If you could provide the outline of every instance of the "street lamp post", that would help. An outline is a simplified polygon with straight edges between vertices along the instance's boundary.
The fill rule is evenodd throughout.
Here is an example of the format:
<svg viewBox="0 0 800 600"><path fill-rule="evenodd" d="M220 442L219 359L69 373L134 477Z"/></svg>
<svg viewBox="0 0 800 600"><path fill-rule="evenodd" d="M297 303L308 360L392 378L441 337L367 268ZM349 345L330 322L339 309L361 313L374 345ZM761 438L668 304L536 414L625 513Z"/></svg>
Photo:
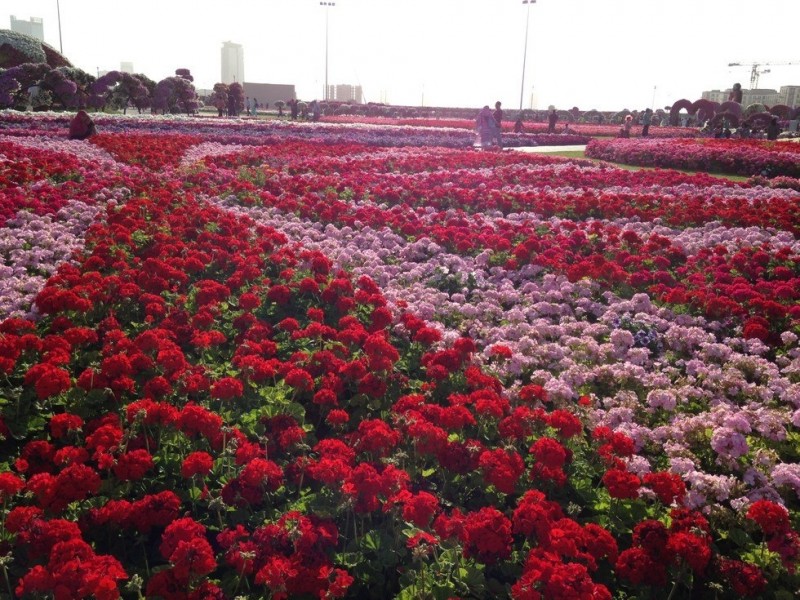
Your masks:
<svg viewBox="0 0 800 600"><path fill-rule="evenodd" d="M63 54L63 50L61 30L60 7L59 0L56 0L57 8L58 23L59 35L59 39L60 53Z"/></svg>
<svg viewBox="0 0 800 600"><path fill-rule="evenodd" d="M529 22L530 6L536 2L536 0L522 0L522 4L527 5L526 16L526 20L525 39L523 56L522 73L522 78L519 108L521 112L523 106L524 86L526 66L527 49L529 26Z"/></svg>
<svg viewBox="0 0 800 600"><path fill-rule="evenodd" d="M324 6L326 15L325 42L325 88L323 97L325 101L329 101L328 72L328 30L329 32L328 23L328 18L329 8L337 4L334 2L319 2L320 6Z"/></svg>

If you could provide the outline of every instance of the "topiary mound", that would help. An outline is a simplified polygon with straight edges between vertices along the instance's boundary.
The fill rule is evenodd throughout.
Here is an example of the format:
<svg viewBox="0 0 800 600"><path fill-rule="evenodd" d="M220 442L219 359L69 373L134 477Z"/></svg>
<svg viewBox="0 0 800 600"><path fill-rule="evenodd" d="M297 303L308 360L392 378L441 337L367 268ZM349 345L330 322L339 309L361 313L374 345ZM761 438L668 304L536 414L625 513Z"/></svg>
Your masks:
<svg viewBox="0 0 800 600"><path fill-rule="evenodd" d="M71 67L71 63L59 52L47 44L31 36L9 30L0 30L0 68L6 69L26 63L44 63L53 68L64 66Z"/></svg>

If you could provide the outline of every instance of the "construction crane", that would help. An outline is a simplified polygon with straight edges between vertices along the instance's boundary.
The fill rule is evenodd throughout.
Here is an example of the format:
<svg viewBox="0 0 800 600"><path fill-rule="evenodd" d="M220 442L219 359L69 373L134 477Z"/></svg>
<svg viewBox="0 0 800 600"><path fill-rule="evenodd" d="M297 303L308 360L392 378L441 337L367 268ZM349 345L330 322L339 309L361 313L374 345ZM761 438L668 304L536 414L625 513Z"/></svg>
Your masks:
<svg viewBox="0 0 800 600"><path fill-rule="evenodd" d="M750 85L750 89L756 89L757 87L760 75L771 72L771 70L763 67L774 66L778 66L795 65L800 63L796 62L772 63L763 63L753 62L749 64L745 64L737 62L728 63L728 67L751 66Z"/></svg>

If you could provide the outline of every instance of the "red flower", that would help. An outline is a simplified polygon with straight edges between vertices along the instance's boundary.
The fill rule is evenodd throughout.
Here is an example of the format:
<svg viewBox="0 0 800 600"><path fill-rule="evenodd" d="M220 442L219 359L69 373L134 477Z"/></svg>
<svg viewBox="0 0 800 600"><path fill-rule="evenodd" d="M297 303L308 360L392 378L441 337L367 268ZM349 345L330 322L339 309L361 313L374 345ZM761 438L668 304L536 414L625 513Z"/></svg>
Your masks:
<svg viewBox="0 0 800 600"><path fill-rule="evenodd" d="M79 431L83 424L83 419L77 415L66 413L62 413L53 416L50 421L50 427L51 435L54 439L64 438L69 431Z"/></svg>
<svg viewBox="0 0 800 600"><path fill-rule="evenodd" d="M289 371L283 380L290 386L301 392L304 391L309 391L313 389L314 385L314 381L310 374L305 369L295 368Z"/></svg>
<svg viewBox="0 0 800 600"><path fill-rule="evenodd" d="M439 508L439 502L436 496L424 491L414 494L409 494L403 501L403 507L402 514L404 520L412 523L420 527L427 527L430 523L434 515Z"/></svg>
<svg viewBox="0 0 800 600"><path fill-rule="evenodd" d="M512 527L511 521L497 509L493 507L485 507L466 515L461 536L461 540L464 545L464 557L474 557L487 564L493 564L510 556L512 539L511 533Z"/></svg>
<svg viewBox="0 0 800 600"><path fill-rule="evenodd" d="M332 409L326 417L326 421L328 424L333 426L338 425L343 425L349 421L349 415L346 410L338 409Z"/></svg>
<svg viewBox="0 0 800 600"><path fill-rule="evenodd" d="M777 535L785 532L790 529L789 516L788 511L782 506L771 501L765 500L756 500L749 508L746 517L756 522L767 536Z"/></svg>
<svg viewBox="0 0 800 600"><path fill-rule="evenodd" d="M497 449L495 450L487 450L480 454L479 464L483 472L485 480L496 487L498 491L508 494L514 493L517 483L525 468L523 460L517 452L510 450Z"/></svg>
<svg viewBox="0 0 800 600"><path fill-rule="evenodd" d="M629 581L635 585L650 585L658 587L662 587L666 585L667 581L667 576L665 564L652 559L644 549L639 547L634 547L626 550L621 553L616 561L615 568L618 576Z"/></svg>
<svg viewBox="0 0 800 600"><path fill-rule="evenodd" d="M720 561L718 568L722 578L732 586L734 592L739 595L749 597L755 597L760 595L766 586L767 582L761 570L755 565L736 560L726 559L722 558Z"/></svg>
<svg viewBox="0 0 800 600"><path fill-rule="evenodd" d="M24 379L25 385L33 385L39 399L45 399L59 394L70 389L71 385L71 377L69 372L63 369L47 363L40 363L32 366L26 373Z"/></svg>
<svg viewBox="0 0 800 600"><path fill-rule="evenodd" d="M543 402L547 402L547 395L546 391L541 385L529 384L519 389L519 397L522 402L532 404L538 401Z"/></svg>
<svg viewBox="0 0 800 600"><path fill-rule="evenodd" d="M353 435L353 446L357 451L371 453L379 457L388 456L394 448L400 441L400 433L394 430L384 421L380 419L363 420L359 425L357 430Z"/></svg>
<svg viewBox="0 0 800 600"><path fill-rule="evenodd" d="M553 438L547 437L541 437L530 447L529 451L534 457L537 463L551 469L555 469L562 468L567 461L569 456L569 452L563 445Z"/></svg>
<svg viewBox="0 0 800 600"><path fill-rule="evenodd" d="M0 475L0 502L4 503L23 489L25 485L24 481L12 473L8 472L2 472Z"/></svg>
<svg viewBox="0 0 800 600"><path fill-rule="evenodd" d="M568 411L558 409L551 412L547 417L547 424L552 427L558 430L559 436L563 438L570 438L580 434L583 430L583 425L577 417Z"/></svg>
<svg viewBox="0 0 800 600"><path fill-rule="evenodd" d="M670 472L662 471L664 472L646 473L643 480L645 485L651 488L655 493L663 504L670 505L676 501L681 502L686 494L686 489L685 484L679 475Z"/></svg>
<svg viewBox="0 0 800 600"><path fill-rule="evenodd" d="M706 538L701 537L692 533L680 532L671 535L667 544L667 551L671 554L684 560L694 572L699 575L703 573L711 558L711 549Z"/></svg>
<svg viewBox="0 0 800 600"><path fill-rule="evenodd" d="M638 492L641 482L637 476L629 472L618 469L608 469L601 480L608 490L612 498L625 499L633 499L638 497Z"/></svg>
<svg viewBox="0 0 800 600"><path fill-rule="evenodd" d="M211 397L222 400L230 400L241 397L244 392L244 387L241 381L234 377L225 377L213 383L210 390Z"/></svg>
<svg viewBox="0 0 800 600"><path fill-rule="evenodd" d="M122 481L136 481L142 479L147 471L154 467L153 459L149 452L144 449L135 449L119 456L113 470L115 475Z"/></svg>
<svg viewBox="0 0 800 600"><path fill-rule="evenodd" d="M207 452L197 451L189 454L182 463L181 470L181 475L185 478L190 478L196 475L205 476L209 474L213 466L213 458Z"/></svg>

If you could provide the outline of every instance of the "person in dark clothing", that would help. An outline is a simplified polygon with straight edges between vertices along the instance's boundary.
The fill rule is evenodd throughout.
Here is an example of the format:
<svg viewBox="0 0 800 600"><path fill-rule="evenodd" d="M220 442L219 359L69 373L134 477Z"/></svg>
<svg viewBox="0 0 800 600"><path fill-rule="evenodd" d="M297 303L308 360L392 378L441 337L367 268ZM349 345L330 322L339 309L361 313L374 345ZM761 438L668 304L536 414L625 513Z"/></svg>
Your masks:
<svg viewBox="0 0 800 600"><path fill-rule="evenodd" d="M68 136L70 140L83 140L97 133L96 128L91 118L84 110L80 110L71 121Z"/></svg>
<svg viewBox="0 0 800 600"><path fill-rule="evenodd" d="M556 124L558 120L558 115L555 109L553 107L548 115L548 128L547 133L556 133Z"/></svg>
<svg viewBox="0 0 800 600"><path fill-rule="evenodd" d="M642 137L647 137L649 134L649 128L652 120L653 112L651 108L647 108L644 113L642 120L642 126L643 124L642 133Z"/></svg>
<svg viewBox="0 0 800 600"><path fill-rule="evenodd" d="M777 140L780 129L778 125L778 118L773 116L767 127L766 131L768 140Z"/></svg>
<svg viewBox="0 0 800 600"><path fill-rule="evenodd" d="M297 99L291 99L289 100L290 108L290 115L292 120L296 120L298 116L298 104L299 104Z"/></svg>
<svg viewBox="0 0 800 600"><path fill-rule="evenodd" d="M741 104L743 99L743 94L740 83L735 83L729 95L728 101L733 101Z"/></svg>
<svg viewBox="0 0 800 600"><path fill-rule="evenodd" d="M502 150L502 141L501 137L502 131L502 126L503 112L501 108L501 102L497 101L495 104L495 110L493 114L494 119L496 124L495 137L496 143L498 148Z"/></svg>
<svg viewBox="0 0 800 600"><path fill-rule="evenodd" d="M523 133L524 131L524 126L523 122L522 117L523 116L519 115L516 120L514 124L514 133Z"/></svg>

